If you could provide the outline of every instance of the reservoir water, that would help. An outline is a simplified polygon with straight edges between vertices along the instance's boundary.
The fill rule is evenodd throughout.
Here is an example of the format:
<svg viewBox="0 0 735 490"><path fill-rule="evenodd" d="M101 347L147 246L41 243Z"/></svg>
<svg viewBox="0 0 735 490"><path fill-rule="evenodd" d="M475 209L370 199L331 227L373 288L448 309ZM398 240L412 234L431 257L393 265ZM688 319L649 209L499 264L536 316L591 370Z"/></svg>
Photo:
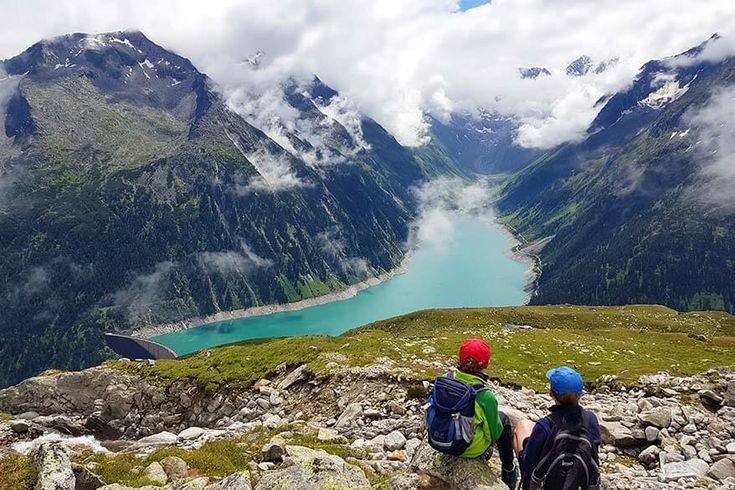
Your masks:
<svg viewBox="0 0 735 490"><path fill-rule="evenodd" d="M158 336L152 339L171 348L181 355L218 345L256 338L309 335L314 334L337 335L356 327L379 320L427 308L520 305L524 303L527 265L511 258L506 253L512 246L510 239L488 217L454 214L443 230L432 239L419 241L405 272L375 286L366 289L351 298L288 312L281 312L213 323L195 328Z"/></svg>

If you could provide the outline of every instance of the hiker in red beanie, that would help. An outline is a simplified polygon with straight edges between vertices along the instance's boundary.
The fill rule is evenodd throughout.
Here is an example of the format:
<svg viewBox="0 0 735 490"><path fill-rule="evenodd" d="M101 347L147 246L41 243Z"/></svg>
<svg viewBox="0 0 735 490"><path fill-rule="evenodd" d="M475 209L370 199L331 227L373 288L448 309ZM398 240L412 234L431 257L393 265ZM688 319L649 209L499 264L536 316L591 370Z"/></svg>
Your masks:
<svg viewBox="0 0 735 490"><path fill-rule="evenodd" d="M491 352L489 346L482 339L467 339L460 347L458 368L437 379L428 401L429 405L426 421L430 445L438 451L467 458L481 458L489 459L492 453L492 444L496 442L502 465L501 479L511 488L515 488L518 480L518 473L514 460L512 430L509 418L498 411L498 401L488 385L489 378L483 371L489 366Z"/></svg>

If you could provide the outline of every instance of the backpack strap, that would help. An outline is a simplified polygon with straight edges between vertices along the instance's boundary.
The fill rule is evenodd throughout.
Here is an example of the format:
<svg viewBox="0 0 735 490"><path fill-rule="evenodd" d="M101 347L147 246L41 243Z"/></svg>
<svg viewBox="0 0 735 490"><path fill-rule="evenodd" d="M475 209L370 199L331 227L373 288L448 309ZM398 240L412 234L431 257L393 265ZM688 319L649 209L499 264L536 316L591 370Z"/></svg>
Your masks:
<svg viewBox="0 0 735 490"><path fill-rule="evenodd" d="M482 391L489 389L487 385L483 382L470 384L456 378L456 374L457 368L453 368L445 375L451 379L455 379L468 385L474 390L474 395Z"/></svg>

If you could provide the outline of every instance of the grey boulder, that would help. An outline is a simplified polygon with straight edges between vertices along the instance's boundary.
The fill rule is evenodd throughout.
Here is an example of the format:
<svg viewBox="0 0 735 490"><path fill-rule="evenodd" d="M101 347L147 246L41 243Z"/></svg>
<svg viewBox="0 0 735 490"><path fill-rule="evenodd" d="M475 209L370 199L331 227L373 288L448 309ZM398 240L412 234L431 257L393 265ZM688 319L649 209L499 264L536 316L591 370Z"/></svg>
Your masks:
<svg viewBox="0 0 735 490"><path fill-rule="evenodd" d="M37 481L35 486L35 490L74 490L76 480L72 468L69 455L66 449L61 443L54 441L47 441L40 444L35 454L34 458L38 473Z"/></svg>
<svg viewBox="0 0 735 490"><path fill-rule="evenodd" d="M259 490L286 489L314 490L341 489L367 489L371 487L362 469L358 467L347 463L341 458L321 450L315 450L299 446L286 446L287 461L293 463L292 465L281 469L265 472L255 488Z"/></svg>
<svg viewBox="0 0 735 490"><path fill-rule="evenodd" d="M507 486L499 479L500 469L495 460L491 460L490 464L482 459L465 459L435 452L427 443L423 442L417 449L411 464L411 471L417 474L419 480L432 481L431 488L444 488L448 490L507 490Z"/></svg>

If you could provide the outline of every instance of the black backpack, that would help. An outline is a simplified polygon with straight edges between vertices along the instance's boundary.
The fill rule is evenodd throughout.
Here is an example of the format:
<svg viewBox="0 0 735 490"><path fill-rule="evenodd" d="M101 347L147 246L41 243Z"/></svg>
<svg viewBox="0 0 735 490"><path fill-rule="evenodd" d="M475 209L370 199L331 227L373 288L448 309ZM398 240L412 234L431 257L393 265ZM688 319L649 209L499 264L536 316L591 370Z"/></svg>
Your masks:
<svg viewBox="0 0 735 490"><path fill-rule="evenodd" d="M598 490L600 478L595 449L590 435L584 422L586 417L592 415L583 411L580 418L575 417L570 420L566 419L559 413L553 413L547 417L552 425L554 435L550 449L539 463L531 476L530 489L563 490Z"/></svg>

